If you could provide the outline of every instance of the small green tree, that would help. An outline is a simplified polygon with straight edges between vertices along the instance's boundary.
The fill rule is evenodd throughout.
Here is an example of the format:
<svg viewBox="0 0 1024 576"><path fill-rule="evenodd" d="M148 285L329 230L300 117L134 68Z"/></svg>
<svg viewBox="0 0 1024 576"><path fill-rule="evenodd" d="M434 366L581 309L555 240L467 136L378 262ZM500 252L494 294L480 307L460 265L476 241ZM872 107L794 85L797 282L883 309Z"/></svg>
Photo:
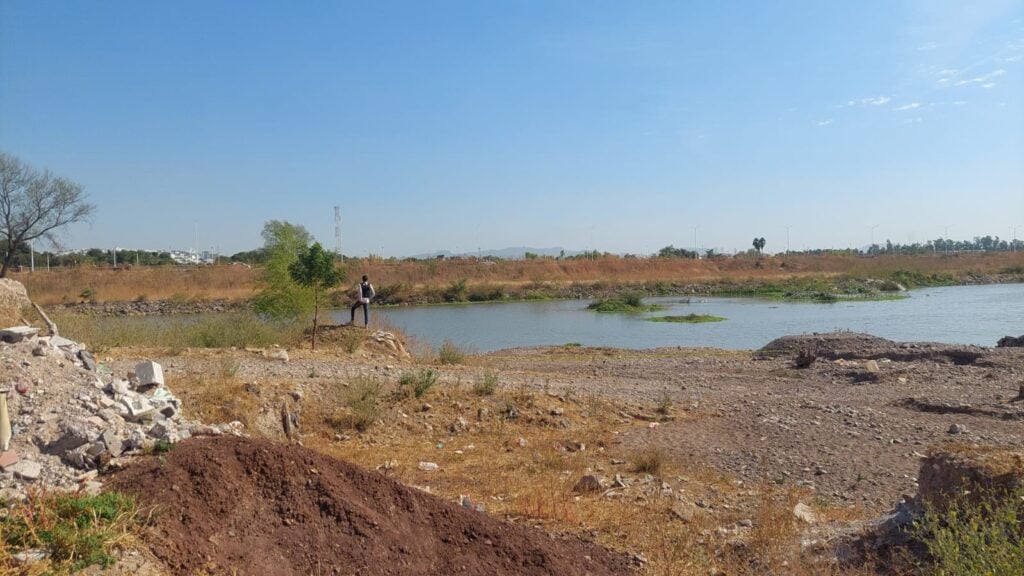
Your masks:
<svg viewBox="0 0 1024 576"><path fill-rule="evenodd" d="M753 246L760 255L766 243L763 237L759 238L755 237L753 240Z"/></svg>
<svg viewBox="0 0 1024 576"><path fill-rule="evenodd" d="M266 263L263 273L264 288L256 298L254 304L255 311L276 319L293 319L307 313L313 308L312 294L309 289L297 284L290 275L290 267L297 259L300 252L306 249L312 240L312 236L303 226L292 224L286 221L272 220L265 223L262 233Z"/></svg>
<svg viewBox="0 0 1024 576"><path fill-rule="evenodd" d="M288 271L292 280L299 285L312 290L314 314L313 318L312 349L315 350L316 336L318 325L319 299L319 293L324 290L328 290L344 280L345 274L342 269L335 267L333 255L323 250L322 246L317 242L307 248L303 248L298 255L297 259L289 266Z"/></svg>

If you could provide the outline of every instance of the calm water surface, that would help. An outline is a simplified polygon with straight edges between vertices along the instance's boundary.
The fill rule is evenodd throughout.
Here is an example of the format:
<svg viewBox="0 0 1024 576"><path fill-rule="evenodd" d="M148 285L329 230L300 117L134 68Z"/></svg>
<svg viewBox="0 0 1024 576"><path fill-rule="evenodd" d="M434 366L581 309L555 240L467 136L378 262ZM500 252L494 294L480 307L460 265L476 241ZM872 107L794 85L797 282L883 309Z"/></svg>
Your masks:
<svg viewBox="0 0 1024 576"><path fill-rule="evenodd" d="M587 300L409 307L370 310L409 333L436 346L448 339L481 352L521 346L558 345L575 342L588 346L606 346L635 349L670 346L755 349L782 335L841 330L864 332L896 340L945 342L993 346L1001 336L1024 334L1024 284L932 288L913 291L903 300L870 302L843 302L832 304L782 302L743 298L692 298L687 305L682 297L650 298L644 301L665 305L665 311L641 315L601 314L586 310ZM685 315L690 313L718 315L727 318L725 322L697 324L658 323L643 320L646 316ZM336 318L347 321L348 310L335 312Z"/></svg>

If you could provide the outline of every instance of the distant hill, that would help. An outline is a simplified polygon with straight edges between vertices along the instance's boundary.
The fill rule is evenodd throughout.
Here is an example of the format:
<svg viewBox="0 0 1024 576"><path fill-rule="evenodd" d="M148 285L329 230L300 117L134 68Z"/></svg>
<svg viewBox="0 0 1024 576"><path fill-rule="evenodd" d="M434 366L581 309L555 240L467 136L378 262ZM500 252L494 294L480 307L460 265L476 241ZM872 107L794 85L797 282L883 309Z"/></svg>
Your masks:
<svg viewBox="0 0 1024 576"><path fill-rule="evenodd" d="M524 247L509 247L501 249L491 249L479 251L456 253L447 250L421 254L413 255L412 258L422 259L435 258L438 256L450 257L457 256L466 256L495 257L505 259L524 259L527 252L543 256L559 256L563 251L565 256L574 256L583 252L566 250L561 247L542 248Z"/></svg>

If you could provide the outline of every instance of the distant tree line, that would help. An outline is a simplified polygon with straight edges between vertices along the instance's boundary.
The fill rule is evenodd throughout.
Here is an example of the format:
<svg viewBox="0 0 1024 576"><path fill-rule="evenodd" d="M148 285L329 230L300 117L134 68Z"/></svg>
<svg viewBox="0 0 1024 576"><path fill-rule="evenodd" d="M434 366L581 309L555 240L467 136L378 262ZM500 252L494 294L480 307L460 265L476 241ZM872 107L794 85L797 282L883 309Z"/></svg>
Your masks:
<svg viewBox="0 0 1024 576"><path fill-rule="evenodd" d="M790 252L791 255L879 255L894 254L917 255L951 252L995 252L1024 251L1024 240L1013 241L985 235L972 240L934 239L923 243L901 244L888 241L884 244L875 244L864 250L854 248L834 249L808 249ZM45 268L49 257L49 267L110 266L115 264L114 250L92 248L84 251L57 253L50 250L35 251L36 270ZM159 266L176 264L169 251L116 250L116 262L117 266ZM639 259L648 256L632 254L619 255L595 250L589 250L578 254L551 256L525 253L526 260L596 260L609 258ZM254 250L239 252L229 257L230 261L266 267L273 256L267 245ZM498 262L506 259L496 256L455 256L451 257L409 258L385 258L389 261L422 262L435 262L439 260L466 260ZM10 258L10 266L25 269L29 267L32 259L30 245L21 243ZM649 257L666 258L696 259L698 254L689 250L668 245ZM758 238L754 247L735 256L757 257L763 249L762 238ZM730 258L730 254L717 252L713 249L709 249L699 256L703 259ZM8 255L8 243L0 238L0 256ZM351 257L340 257L342 262L360 259ZM309 233L298 226L300 235ZM270 228L281 224L271 221Z"/></svg>
<svg viewBox="0 0 1024 576"><path fill-rule="evenodd" d="M873 244L865 252L872 255L889 254L906 254L910 255L943 252L955 252L974 251L997 252L1024 251L1024 240L1019 239L1013 240L1001 239L997 236L989 236L979 237L975 236L973 240L958 240L939 238L921 243L904 244L896 243L887 240L884 245Z"/></svg>
<svg viewBox="0 0 1024 576"><path fill-rule="evenodd" d="M56 253L48 250L34 252L35 269L43 268L48 264L52 267L99 266L114 266L115 255L114 251L94 248L83 251ZM169 252L136 250L116 250L116 262L118 266L138 265L143 266L154 266L175 264ZM27 245L20 245L11 257L11 267L30 268L33 258L31 248ZM7 254L7 245L5 241L0 240L0 253Z"/></svg>

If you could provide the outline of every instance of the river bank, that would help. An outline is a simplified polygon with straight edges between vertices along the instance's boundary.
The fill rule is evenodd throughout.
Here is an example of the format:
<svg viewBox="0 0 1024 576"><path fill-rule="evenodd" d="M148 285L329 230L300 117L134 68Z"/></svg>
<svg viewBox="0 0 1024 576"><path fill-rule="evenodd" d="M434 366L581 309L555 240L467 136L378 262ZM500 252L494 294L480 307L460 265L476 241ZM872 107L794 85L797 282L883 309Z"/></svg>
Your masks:
<svg viewBox="0 0 1024 576"><path fill-rule="evenodd" d="M1024 283L1024 271L1009 269L1004 272L923 273L900 270L875 277L857 277L848 275L812 276L792 276L773 279L744 279L740 280L619 282L607 281L561 283L557 282L500 283L471 284L464 280L446 286L391 284L378 284L375 303L380 306L415 306L451 304L599 299L634 293L647 297L668 296L701 297L749 297L775 300L829 303L850 300L879 300L900 298L906 290L942 286ZM208 299L200 295L162 300L138 299L127 301L86 301L55 304L53 308L62 312L100 316L160 316L242 311L250 308L250 299ZM337 308L347 308L350 303L347 291L336 291L330 295L330 303Z"/></svg>

